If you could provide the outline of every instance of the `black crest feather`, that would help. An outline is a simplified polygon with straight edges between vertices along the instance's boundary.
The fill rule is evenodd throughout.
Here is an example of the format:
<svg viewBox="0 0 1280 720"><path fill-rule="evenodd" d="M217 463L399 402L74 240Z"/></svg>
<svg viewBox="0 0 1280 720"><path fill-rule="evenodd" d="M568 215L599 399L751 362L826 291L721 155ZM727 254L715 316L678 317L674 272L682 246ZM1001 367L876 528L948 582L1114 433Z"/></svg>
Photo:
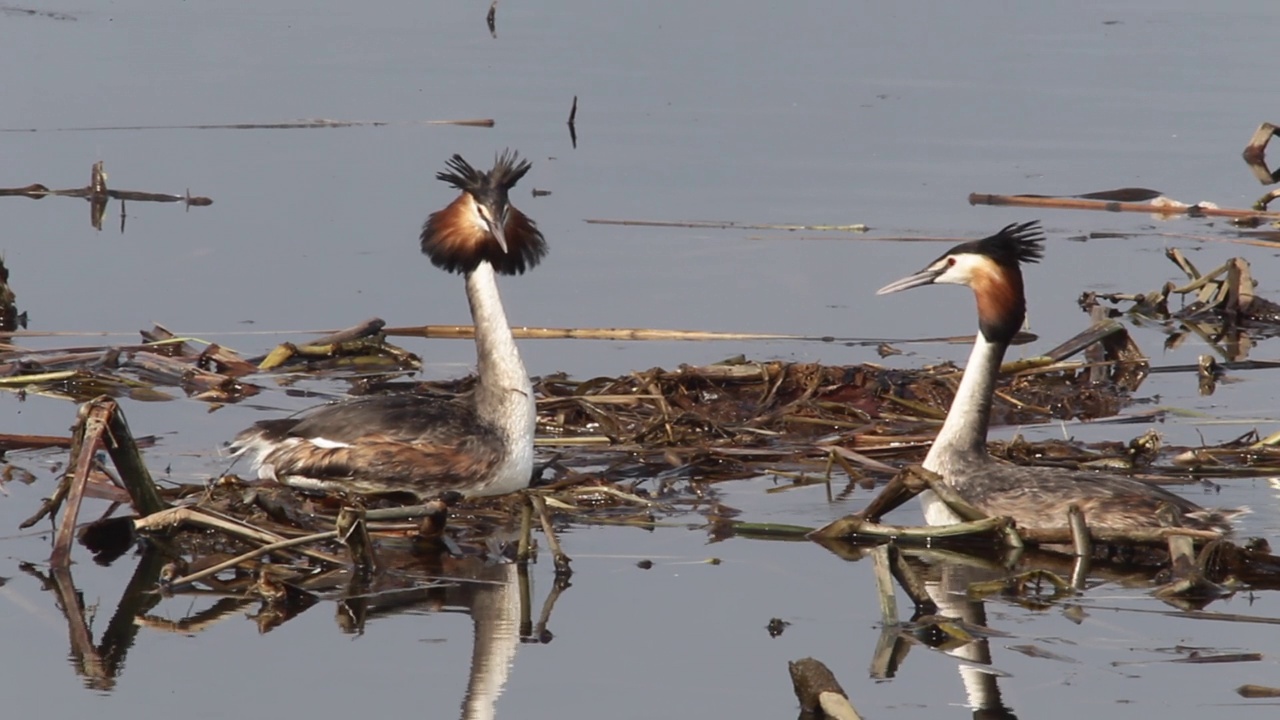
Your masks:
<svg viewBox="0 0 1280 720"><path fill-rule="evenodd" d="M535 223L510 203L509 192L531 168L531 163L520 158L517 152L506 150L496 156L493 168L487 172L476 169L456 153L446 163L447 170L437 173L436 178L462 191L461 195L445 208L430 215L423 226L420 238L422 250L436 266L450 272L466 273L472 271L482 262L489 262L499 274L520 274L536 266L548 251L545 239ZM483 208L496 223L501 221L506 251L479 219L478 208Z"/></svg>
<svg viewBox="0 0 1280 720"><path fill-rule="evenodd" d="M1043 258L1044 248L1044 233L1037 219L1019 224L1009 224L992 236L967 244L971 246L970 251L988 256L1001 265L1014 266L1024 263L1036 263Z"/></svg>

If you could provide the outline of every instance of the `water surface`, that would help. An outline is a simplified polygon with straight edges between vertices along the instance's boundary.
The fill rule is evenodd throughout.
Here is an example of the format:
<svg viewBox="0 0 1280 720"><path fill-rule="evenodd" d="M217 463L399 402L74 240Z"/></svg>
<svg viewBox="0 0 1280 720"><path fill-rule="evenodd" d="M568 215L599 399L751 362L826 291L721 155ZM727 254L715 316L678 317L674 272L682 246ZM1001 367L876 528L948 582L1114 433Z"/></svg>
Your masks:
<svg viewBox="0 0 1280 720"><path fill-rule="evenodd" d="M415 249L420 221L451 196L432 176L455 151L481 165L497 150L516 147L535 164L513 199L543 227L553 252L536 272L502 283L513 323L555 327L667 327L848 337L931 337L973 332L972 302L954 287L876 299L872 290L932 260L946 245L873 241L868 236L981 237L1009 222L1041 217L1051 238L1045 263L1028 272L1031 329L1043 338L1024 352L1045 350L1087 324L1075 301L1083 290L1146 292L1179 275L1161 253L1178 246L1204 270L1237 255L1248 258L1265 296L1280 273L1275 251L1223 242L1233 234L1216 221L968 206L969 192L1069 194L1123 186L1153 187L1181 200L1244 207L1264 192L1238 158L1252 130L1276 109L1260 86L1280 12L1272 3L1093 3L1027 8L998 3L567 3L499 5L495 39L484 25L485 3L276 3L244 9L130 2L42 7L73 17L0 13L0 58L11 71L0 116L0 137L0 186L78 187L101 159L115 188L209 195L211 208L130 204L123 234L113 204L103 231L92 230L82 200L4 198L4 258L33 330L114 332L108 338L29 338L32 348L131 341L154 322L255 355L297 329L336 329L376 315L395 325L467 322L460 280L434 271ZM698 526L653 531L577 528L565 538L578 570L554 611L552 643L520 645L496 710L505 717L781 716L795 712L785 662L809 654L827 662L867 716L957 717L971 714L954 657L917 648L892 682L867 676L880 621L867 563L845 563L814 545L735 540L710 546ZM369 710L451 716L466 695L473 634L467 615L423 610L377 619L357 639L339 632L328 603L267 634L237 616L197 633L142 629L113 690L88 691L66 662L66 628L50 594L17 564L47 559L47 538L15 531L52 486L59 453L14 456L39 479L34 486L6 485L2 630L21 653L0 682L12 713L133 717L142 712L220 717L287 699L294 713L331 716ZM1260 627L1127 611L1164 609L1140 589L1103 584L1082 598L1083 621L1062 605L1035 612L1001 601L987 603L987 622L1008 635L991 642L1005 703L1024 717L1129 717L1139 712L1264 714L1231 691L1243 682L1276 685L1275 644ZM540 341L521 346L531 372L592 377L739 355L840 364L879 360L872 347L793 342L692 344ZM176 480L204 479L226 467L218 447L243 425L308 403L275 391L217 411L193 400L124 404L135 433L161 436L147 460ZM1204 413L1159 426L1171 443L1223 442L1253 427L1272 432L1280 383L1260 370L1201 398L1191 375L1154 375L1140 391L1151 401ZM817 525L862 506L869 492L829 505L819 488L766 496L767 478L720 488L749 519ZM75 414L67 401L2 394L5 432L64 434ZM628 227L584 223L591 218L870 225L870 234ZM1254 507L1244 531L1274 536L1280 521L1267 480L1230 481L1206 503ZM349 129L56 131L60 128L274 122L315 117L390 123ZM74 578L87 603L109 613L132 571L127 561L102 569L77 554ZM466 373L473 351L465 341L406 342L434 379ZM1169 659L1175 646L1263 652L1262 663L1112 665ZM1131 438L1144 427L1076 425L1027 429L1029 437ZM1140 329L1135 336L1155 364L1192 362L1205 348L1194 343L1165 354L1159 333ZM933 344L886 362L901 367L964 358L966 346ZM1213 608L1275 618L1274 592L1220 603ZM495 118L493 129L418 125L416 120ZM1008 648L1037 644L1074 661L1032 659ZM551 584L548 563L534 567L535 603ZM564 123L578 95L577 149ZM183 617L190 601L176 598L157 611ZM776 640L764 628L773 616L792 623ZM1125 233L1124 239L1075 241L1097 231Z"/></svg>

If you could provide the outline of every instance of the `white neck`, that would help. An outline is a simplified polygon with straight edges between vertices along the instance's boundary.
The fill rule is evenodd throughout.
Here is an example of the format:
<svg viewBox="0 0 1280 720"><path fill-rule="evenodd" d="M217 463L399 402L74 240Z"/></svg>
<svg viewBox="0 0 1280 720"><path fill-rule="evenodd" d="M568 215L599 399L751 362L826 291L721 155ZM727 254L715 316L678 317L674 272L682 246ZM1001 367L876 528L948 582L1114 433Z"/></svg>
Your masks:
<svg viewBox="0 0 1280 720"><path fill-rule="evenodd" d="M924 463L925 468L945 475L949 459L960 457L986 456L986 441L994 387L1006 346L989 341L979 332L943 426L932 444Z"/></svg>
<svg viewBox="0 0 1280 720"><path fill-rule="evenodd" d="M494 269L488 262L482 262L466 276L466 289L474 325L479 382L475 392L477 414L481 420L499 429L504 435L508 453L489 486L474 493L478 495L502 494L527 487L532 473L533 452L532 447L536 426L536 408L532 386L509 327L498 291Z"/></svg>
<svg viewBox="0 0 1280 720"><path fill-rule="evenodd" d="M947 416L923 463L925 468L941 475L946 482L953 483L952 468L959 462L985 462L989 460L986 448L987 433L995 383L1007 344L990 342L979 332ZM931 491L921 495L927 522L932 525L960 522Z"/></svg>

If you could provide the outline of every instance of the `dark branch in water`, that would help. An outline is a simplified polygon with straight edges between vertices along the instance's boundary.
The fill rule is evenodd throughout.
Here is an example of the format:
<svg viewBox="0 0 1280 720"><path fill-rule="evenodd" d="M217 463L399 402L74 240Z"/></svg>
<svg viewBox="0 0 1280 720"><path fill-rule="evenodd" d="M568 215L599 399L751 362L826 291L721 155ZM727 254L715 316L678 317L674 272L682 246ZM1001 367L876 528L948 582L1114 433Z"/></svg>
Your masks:
<svg viewBox="0 0 1280 720"><path fill-rule="evenodd" d="M577 145L576 122L576 117L578 106L578 97L576 94L573 98L571 109L567 123L570 133L572 146L575 150Z"/></svg>

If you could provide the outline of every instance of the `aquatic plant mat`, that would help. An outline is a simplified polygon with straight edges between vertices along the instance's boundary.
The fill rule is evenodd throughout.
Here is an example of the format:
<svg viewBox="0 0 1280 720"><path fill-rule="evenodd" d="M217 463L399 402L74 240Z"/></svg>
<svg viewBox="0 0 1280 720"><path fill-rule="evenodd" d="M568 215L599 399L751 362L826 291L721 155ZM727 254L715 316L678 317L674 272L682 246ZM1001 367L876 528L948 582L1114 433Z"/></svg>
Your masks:
<svg viewBox="0 0 1280 720"><path fill-rule="evenodd" d="M531 491L484 501L446 499L406 508L394 498L316 497L237 475L238 466L198 484L155 484L138 449L156 446L153 436L134 436L113 397L163 399L182 394L215 407L315 378L347 382L350 394L403 393L454 396L469 392L475 379L414 384L402 378L420 368L420 359L389 342L382 321L373 319L352 328L279 346L262 357L245 357L229 348L152 327L137 344L31 350L11 345L0 353L0 389L50 395L82 402L71 437L0 436L9 475L19 473L13 452L68 448L67 470L59 486L25 526L56 517L53 567L66 567L76 537L103 563L133 548L138 540L163 559L156 582L168 591L260 598L274 623L325 596L352 601L448 581L402 570L432 557L439 567L473 558L537 559L528 531L539 521L560 573L568 576L568 558L554 543L554 530L578 524L654 527L665 524L704 526L713 537L804 538L812 529L746 523L720 499L719 482L772 476L776 492L821 485L831 498L880 487L907 496L927 484L929 475L915 468L944 416L961 374L950 364L901 371L874 364L842 366L734 359L710 366L652 370L582 380L556 375L536 379L539 419L537 479ZM1061 531L1027 532L998 517L946 529L879 526L879 515L897 500L886 499L811 536L827 547L855 555L877 543L949 547L1010 563L1037 544L1074 546L1078 557L1112 568L1149 562L1153 550L1175 557L1170 578L1180 598L1226 593L1239 584L1275 586L1278 566L1262 546L1243 547L1178 528L1139 534L1099 534L1064 521ZM1103 318L1044 355L1008 363L994 403L993 425L1114 417L1125 409L1150 370L1146 359L1117 321ZM1128 442L1087 446L1064 441L994 443L991 452L1011 462L1124 471L1157 483L1280 473L1276 440L1247 435L1218 447L1163 447L1150 431ZM101 519L84 526L77 523L86 497L113 503ZM113 509L128 504L133 513L119 517Z"/></svg>

